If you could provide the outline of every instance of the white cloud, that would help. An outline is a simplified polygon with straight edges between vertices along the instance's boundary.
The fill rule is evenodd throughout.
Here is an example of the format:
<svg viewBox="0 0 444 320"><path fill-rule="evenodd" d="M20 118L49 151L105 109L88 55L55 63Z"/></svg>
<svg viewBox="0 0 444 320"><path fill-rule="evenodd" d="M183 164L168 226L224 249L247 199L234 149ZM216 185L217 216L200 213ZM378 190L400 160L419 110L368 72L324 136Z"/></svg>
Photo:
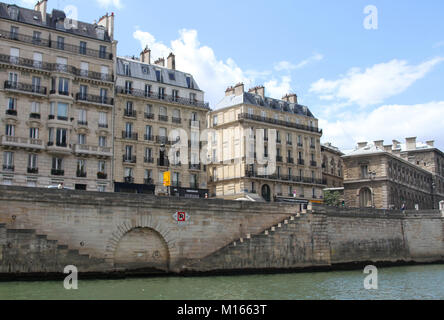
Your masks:
<svg viewBox="0 0 444 320"><path fill-rule="evenodd" d="M143 49L147 44L151 51L152 60L162 57L167 57L171 51L176 55L176 65L178 69L192 74L196 79L201 89L205 91L206 97L211 103L211 107L215 108L217 103L223 98L226 88L239 82L243 82L246 88L256 85L256 81L270 75L271 71L242 70L233 59L229 58L224 61L217 58L212 48L200 44L197 30L191 30L183 29L179 31L179 39L173 40L169 46L156 40L154 36L148 32L137 30L133 33L133 38L138 39ZM266 86L267 95L280 98L283 90L289 90L290 86L291 78L287 76L282 78L280 82L276 80L272 80L265 84Z"/></svg>
<svg viewBox="0 0 444 320"><path fill-rule="evenodd" d="M121 9L123 6L121 0L96 0L96 1L101 7L106 8L113 6L117 8L117 9Z"/></svg>
<svg viewBox="0 0 444 320"><path fill-rule="evenodd" d="M336 99L350 104L355 103L361 106L374 105L382 102L386 99L404 91L416 81L424 77L435 66L440 62L444 61L444 57L437 57L416 65L409 65L405 60L393 60L386 63L377 64L363 71L358 68L352 68L343 76L336 80L329 80L321 79L311 85L310 91L319 94L321 99L328 100Z"/></svg>
<svg viewBox="0 0 444 320"><path fill-rule="evenodd" d="M323 55L316 53L314 54L308 58L302 61L297 64L292 64L291 62L285 61L280 61L279 63L275 64L274 69L277 71L281 71L285 70L289 71L292 70L299 69L313 62L319 61L323 59Z"/></svg>
<svg viewBox="0 0 444 320"><path fill-rule="evenodd" d="M358 141L372 141L385 139L387 144L391 144L392 139L402 140L406 137L417 136L419 140L423 141L430 140L436 140L437 146L441 148L444 147L444 117L442 117L444 106L444 101L421 104L411 105L385 105L377 108L370 112L363 112L358 114L352 113L348 113L342 114L342 119L336 121L320 120L320 125L323 129L324 135L322 139L325 142L329 141L341 148L348 149L352 149Z"/></svg>

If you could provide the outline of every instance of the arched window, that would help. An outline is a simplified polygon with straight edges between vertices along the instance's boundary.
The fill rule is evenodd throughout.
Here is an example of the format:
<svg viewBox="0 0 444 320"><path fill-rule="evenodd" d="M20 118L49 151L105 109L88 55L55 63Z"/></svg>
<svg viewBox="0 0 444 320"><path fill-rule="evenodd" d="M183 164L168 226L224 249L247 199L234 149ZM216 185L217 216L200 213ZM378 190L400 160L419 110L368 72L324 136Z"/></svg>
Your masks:
<svg viewBox="0 0 444 320"><path fill-rule="evenodd" d="M364 208L367 207L371 207L372 205L372 194L370 189L368 188L362 188L360 191L359 195L360 207Z"/></svg>

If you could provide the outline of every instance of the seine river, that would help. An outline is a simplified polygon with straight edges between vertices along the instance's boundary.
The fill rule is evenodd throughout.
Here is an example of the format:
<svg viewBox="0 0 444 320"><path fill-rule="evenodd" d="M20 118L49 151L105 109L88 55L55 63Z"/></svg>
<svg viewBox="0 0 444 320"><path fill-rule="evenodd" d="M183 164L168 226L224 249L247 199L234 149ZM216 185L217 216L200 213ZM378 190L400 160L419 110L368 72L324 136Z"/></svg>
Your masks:
<svg viewBox="0 0 444 320"><path fill-rule="evenodd" d="M235 300L239 299L258 300L270 299L274 300L339 299L343 300L352 299L444 299L444 265L429 265L386 268L378 270L378 290L364 290L364 279L367 275L360 271L349 271L304 273L269 275L197 277L139 278L116 280L78 280L79 290L65 290L62 281L34 282L8 282L0 283L0 300L23 299L55 299L59 300L94 299L105 299L158 300L162 299L181 300L191 300L195 299L210 300Z"/></svg>

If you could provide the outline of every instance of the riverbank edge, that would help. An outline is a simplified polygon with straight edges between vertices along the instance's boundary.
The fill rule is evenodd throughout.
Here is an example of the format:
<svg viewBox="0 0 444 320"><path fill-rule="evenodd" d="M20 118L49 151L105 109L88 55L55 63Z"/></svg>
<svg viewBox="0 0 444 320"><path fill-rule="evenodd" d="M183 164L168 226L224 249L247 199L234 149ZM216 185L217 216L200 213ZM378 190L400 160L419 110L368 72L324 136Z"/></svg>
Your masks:
<svg viewBox="0 0 444 320"><path fill-rule="evenodd" d="M353 271L362 270L367 266L372 265L378 268L386 268L406 266L435 265L444 265L444 260L442 260L422 262L398 260L399 261L382 261L376 262L372 261L362 262L353 262L334 264L326 266L317 266L290 268L238 269L232 269L228 270L218 269L210 271L186 271L178 273L168 272L164 272L157 270L120 271L99 273L99 272L84 273L80 272L77 279L88 280L116 280L136 278L150 278L173 277L204 277L227 276L269 275L320 272ZM58 273L25 273L16 274L4 273L0 275L0 283L11 282L35 282L58 281L64 280L68 274Z"/></svg>

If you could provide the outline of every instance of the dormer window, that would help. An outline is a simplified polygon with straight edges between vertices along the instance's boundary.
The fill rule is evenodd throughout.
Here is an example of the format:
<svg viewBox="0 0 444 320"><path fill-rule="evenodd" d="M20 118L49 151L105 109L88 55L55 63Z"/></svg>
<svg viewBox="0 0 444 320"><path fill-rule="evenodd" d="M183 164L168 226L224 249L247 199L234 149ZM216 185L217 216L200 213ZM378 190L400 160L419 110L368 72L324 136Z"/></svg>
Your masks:
<svg viewBox="0 0 444 320"><path fill-rule="evenodd" d="M126 63L124 65L124 73L126 76L130 76L130 70L129 65L130 64Z"/></svg>
<svg viewBox="0 0 444 320"><path fill-rule="evenodd" d="M193 89L194 89L194 86L192 80L190 76L186 76L187 87Z"/></svg>
<svg viewBox="0 0 444 320"><path fill-rule="evenodd" d="M64 18L63 20L63 18L59 18L56 22L56 29L61 30L65 30Z"/></svg>
<svg viewBox="0 0 444 320"><path fill-rule="evenodd" d="M169 79L173 81L175 81L175 73L171 72L169 74Z"/></svg>
<svg viewBox="0 0 444 320"><path fill-rule="evenodd" d="M103 26L98 26L96 29L97 38L101 40L104 40L105 30Z"/></svg>
<svg viewBox="0 0 444 320"><path fill-rule="evenodd" d="M9 6L8 7L8 13L11 19L14 20L18 20L18 15L19 11L17 6L13 5Z"/></svg>

